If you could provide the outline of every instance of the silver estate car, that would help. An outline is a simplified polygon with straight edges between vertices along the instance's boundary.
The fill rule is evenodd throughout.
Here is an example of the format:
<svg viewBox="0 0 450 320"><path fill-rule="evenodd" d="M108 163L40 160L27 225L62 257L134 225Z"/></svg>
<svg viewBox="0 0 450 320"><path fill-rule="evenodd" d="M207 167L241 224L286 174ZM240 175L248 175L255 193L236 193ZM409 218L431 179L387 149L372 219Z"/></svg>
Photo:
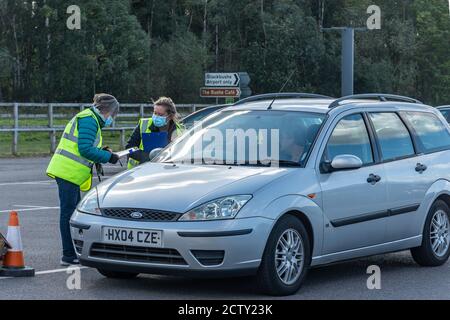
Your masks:
<svg viewBox="0 0 450 320"><path fill-rule="evenodd" d="M254 275L262 291L271 295L288 295L297 292L310 268L349 259L410 249L414 260L422 266L440 266L449 259L450 169L450 128L439 111L411 98L382 94L367 94L335 99L309 94L270 94L249 98L211 115L162 151L149 163L120 174L101 184L85 196L71 219L71 230L80 264L96 268L104 276L112 278L132 278L140 273L207 276ZM239 134L232 135L213 152L209 149L213 139L237 129ZM243 143L251 150L254 144L260 149L256 156L247 150L236 156L236 141L246 135ZM278 140L278 158L268 156L261 146L268 145L271 151ZM256 139L247 132L268 130L275 135L257 134Z"/></svg>

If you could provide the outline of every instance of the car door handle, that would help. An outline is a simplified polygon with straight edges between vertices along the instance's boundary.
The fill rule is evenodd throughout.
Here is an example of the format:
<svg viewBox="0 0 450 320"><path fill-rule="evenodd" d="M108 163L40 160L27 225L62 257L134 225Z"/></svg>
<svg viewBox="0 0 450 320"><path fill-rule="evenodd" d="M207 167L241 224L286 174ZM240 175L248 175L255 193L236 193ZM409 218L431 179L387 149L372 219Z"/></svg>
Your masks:
<svg viewBox="0 0 450 320"><path fill-rule="evenodd" d="M418 163L415 169L416 172L421 173L422 173L427 170L427 166L423 164L419 163Z"/></svg>
<svg viewBox="0 0 450 320"><path fill-rule="evenodd" d="M367 182L374 185L375 184L381 181L381 177L377 175L373 174L372 174L368 177Z"/></svg>

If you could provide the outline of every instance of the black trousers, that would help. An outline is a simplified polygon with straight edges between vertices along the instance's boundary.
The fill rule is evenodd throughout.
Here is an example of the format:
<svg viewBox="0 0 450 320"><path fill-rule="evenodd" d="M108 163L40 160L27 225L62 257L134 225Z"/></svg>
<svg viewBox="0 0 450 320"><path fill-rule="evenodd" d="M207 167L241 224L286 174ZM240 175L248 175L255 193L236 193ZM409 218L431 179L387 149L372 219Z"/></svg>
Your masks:
<svg viewBox="0 0 450 320"><path fill-rule="evenodd" d="M70 219L77 206L81 199L80 190L79 186L65 180L59 178L55 178L58 186L60 205L60 229L62 244L63 252L63 256L67 258L75 258L76 256L70 232Z"/></svg>

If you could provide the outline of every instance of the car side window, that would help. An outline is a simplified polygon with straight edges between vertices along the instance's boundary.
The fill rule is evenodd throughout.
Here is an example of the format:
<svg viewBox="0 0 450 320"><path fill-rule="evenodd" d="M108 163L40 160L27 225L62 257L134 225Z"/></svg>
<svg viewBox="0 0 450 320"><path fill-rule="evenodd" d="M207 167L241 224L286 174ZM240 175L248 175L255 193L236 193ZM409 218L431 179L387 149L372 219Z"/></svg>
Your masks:
<svg viewBox="0 0 450 320"><path fill-rule="evenodd" d="M442 110L441 112L446 120L446 121L450 123L450 110Z"/></svg>
<svg viewBox="0 0 450 320"><path fill-rule="evenodd" d="M400 118L396 113L370 113L369 115L374 127L377 138L381 147L382 159L384 161L389 161L404 158L415 154L414 146L410 134L408 130Z"/></svg>
<svg viewBox="0 0 450 320"><path fill-rule="evenodd" d="M326 149L326 156L331 162L337 155L353 155L359 157L362 161L364 165L370 164L374 162L372 148L368 132L363 118L361 114L353 114L345 117L338 122L328 142Z"/></svg>
<svg viewBox="0 0 450 320"><path fill-rule="evenodd" d="M419 112L404 112L402 114L411 125L418 137L419 142L424 152L432 152L436 151L450 148L450 134L447 128L437 116L431 113Z"/></svg>

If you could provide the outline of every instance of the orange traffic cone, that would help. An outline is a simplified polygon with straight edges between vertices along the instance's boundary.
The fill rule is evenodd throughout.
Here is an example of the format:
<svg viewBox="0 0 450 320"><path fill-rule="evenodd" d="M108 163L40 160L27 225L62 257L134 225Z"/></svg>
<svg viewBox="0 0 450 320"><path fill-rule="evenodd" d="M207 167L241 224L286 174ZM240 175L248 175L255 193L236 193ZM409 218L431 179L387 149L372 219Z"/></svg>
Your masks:
<svg viewBox="0 0 450 320"><path fill-rule="evenodd" d="M6 240L12 248L8 249L3 262L3 266L0 270L0 276L5 277L27 277L34 276L35 273L33 268L27 267L25 265L20 230L19 221L17 212L12 211L10 215Z"/></svg>

